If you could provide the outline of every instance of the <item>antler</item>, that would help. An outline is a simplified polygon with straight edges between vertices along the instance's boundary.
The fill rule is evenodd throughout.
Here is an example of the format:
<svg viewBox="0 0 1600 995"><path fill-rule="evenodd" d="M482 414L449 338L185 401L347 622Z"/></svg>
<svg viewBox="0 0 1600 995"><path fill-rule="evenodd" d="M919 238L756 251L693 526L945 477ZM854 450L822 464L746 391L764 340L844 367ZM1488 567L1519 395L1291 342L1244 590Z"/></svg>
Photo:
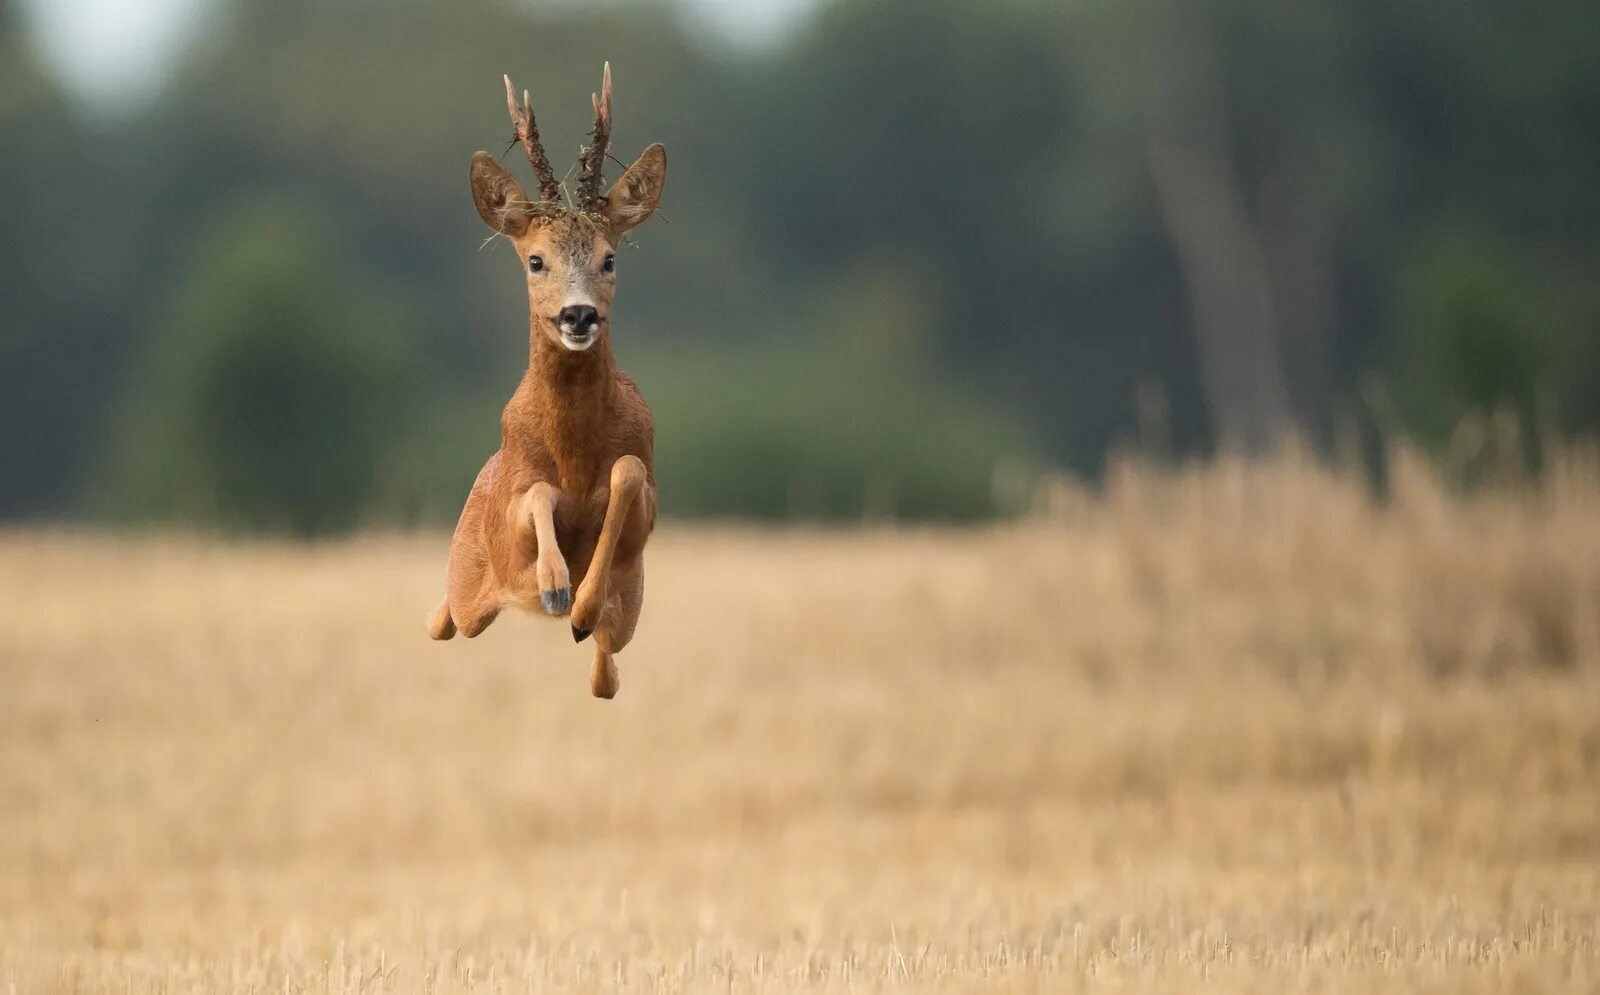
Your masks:
<svg viewBox="0 0 1600 995"><path fill-rule="evenodd" d="M603 213L605 202L602 190L604 162L608 151L611 123L611 79L609 62L605 62L601 94L592 96L595 118L591 143L582 149L579 159L578 198L580 210L586 213Z"/></svg>
<svg viewBox="0 0 1600 995"><path fill-rule="evenodd" d="M542 145L527 90L523 91L521 105L517 102L511 80L507 74L504 78L508 109L515 131L515 139L523 144L536 177L541 201L559 201L561 189Z"/></svg>

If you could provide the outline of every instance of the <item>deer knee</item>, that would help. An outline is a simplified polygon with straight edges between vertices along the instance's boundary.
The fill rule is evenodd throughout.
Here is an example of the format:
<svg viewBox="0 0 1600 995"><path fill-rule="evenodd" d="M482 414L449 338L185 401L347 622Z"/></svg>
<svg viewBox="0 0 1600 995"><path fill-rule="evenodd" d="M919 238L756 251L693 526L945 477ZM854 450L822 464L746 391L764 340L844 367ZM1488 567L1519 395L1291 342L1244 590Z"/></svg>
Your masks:
<svg viewBox="0 0 1600 995"><path fill-rule="evenodd" d="M448 603L441 604L429 618L427 625L429 636L435 640L448 640L456 634L456 627L450 613Z"/></svg>
<svg viewBox="0 0 1600 995"><path fill-rule="evenodd" d="M451 610L457 629L464 638L472 639L479 635L495 620L499 613L499 605L490 603L461 606Z"/></svg>
<svg viewBox="0 0 1600 995"><path fill-rule="evenodd" d="M647 480L647 472L643 463L637 456L625 455L616 460L611 468L610 485L612 491L634 496Z"/></svg>
<svg viewBox="0 0 1600 995"><path fill-rule="evenodd" d="M512 500L509 517L522 535L538 534L541 519L553 516L558 497L558 492L555 487L547 482L535 482L526 492Z"/></svg>

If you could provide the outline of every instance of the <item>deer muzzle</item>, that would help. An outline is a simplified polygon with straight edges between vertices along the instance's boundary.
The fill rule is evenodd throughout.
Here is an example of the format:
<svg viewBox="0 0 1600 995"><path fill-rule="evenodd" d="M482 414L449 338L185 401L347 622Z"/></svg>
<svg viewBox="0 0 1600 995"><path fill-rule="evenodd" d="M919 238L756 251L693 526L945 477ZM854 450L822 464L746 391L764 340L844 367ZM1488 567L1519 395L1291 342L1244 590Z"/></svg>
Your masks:
<svg viewBox="0 0 1600 995"><path fill-rule="evenodd" d="M563 342L568 348L581 351L590 347L598 336L600 317L598 310L593 305L582 304L563 307L554 322L561 334Z"/></svg>

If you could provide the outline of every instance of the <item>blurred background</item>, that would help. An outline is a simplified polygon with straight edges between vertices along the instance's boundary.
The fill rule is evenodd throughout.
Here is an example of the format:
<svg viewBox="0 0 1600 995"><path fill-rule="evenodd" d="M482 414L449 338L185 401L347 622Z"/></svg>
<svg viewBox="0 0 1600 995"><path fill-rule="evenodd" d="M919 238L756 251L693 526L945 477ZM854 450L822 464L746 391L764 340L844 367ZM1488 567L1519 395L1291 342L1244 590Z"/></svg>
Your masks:
<svg viewBox="0 0 1600 995"><path fill-rule="evenodd" d="M807 519L970 519L1021 511L1045 474L1097 478L1119 447L1174 457L1260 450L1289 435L1383 475L1383 440L1401 435L1453 460L1467 478L1493 423L1531 466L1545 442L1600 422L1600 22L1589 3L1350 3L791 0L547 3L512 0L0 0L0 518L144 523L316 535L356 525L447 525L498 433L497 414L525 365L525 300L511 257L485 238L466 189L467 157L508 143L500 73L529 88L558 170L578 152L603 59L615 66L618 158L662 140L672 156L663 212L622 256L618 354L655 406L665 514Z"/></svg>

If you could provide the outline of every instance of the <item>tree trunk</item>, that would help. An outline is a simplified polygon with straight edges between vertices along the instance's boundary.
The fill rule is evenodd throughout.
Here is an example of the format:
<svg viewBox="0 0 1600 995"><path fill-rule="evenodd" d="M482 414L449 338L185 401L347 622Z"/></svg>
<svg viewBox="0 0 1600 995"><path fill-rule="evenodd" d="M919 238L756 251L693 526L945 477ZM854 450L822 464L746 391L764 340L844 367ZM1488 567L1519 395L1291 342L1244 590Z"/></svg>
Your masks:
<svg viewBox="0 0 1600 995"><path fill-rule="evenodd" d="M1182 40L1168 34L1168 42L1157 49L1155 77L1149 91L1145 131L1147 156L1160 206L1190 298L1201 361L1204 390L1221 445L1256 454L1269 450L1292 426L1292 414L1280 352L1278 320L1261 240L1253 229L1231 155L1222 84L1210 51L1188 31Z"/></svg>
<svg viewBox="0 0 1600 995"><path fill-rule="evenodd" d="M1292 146L1272 165L1258 198L1259 227L1265 246L1279 325L1279 340L1287 386L1298 429L1320 447L1331 443L1332 387L1335 375L1332 342L1336 305L1334 287L1335 210L1323 185L1316 182L1317 162L1305 148Z"/></svg>

